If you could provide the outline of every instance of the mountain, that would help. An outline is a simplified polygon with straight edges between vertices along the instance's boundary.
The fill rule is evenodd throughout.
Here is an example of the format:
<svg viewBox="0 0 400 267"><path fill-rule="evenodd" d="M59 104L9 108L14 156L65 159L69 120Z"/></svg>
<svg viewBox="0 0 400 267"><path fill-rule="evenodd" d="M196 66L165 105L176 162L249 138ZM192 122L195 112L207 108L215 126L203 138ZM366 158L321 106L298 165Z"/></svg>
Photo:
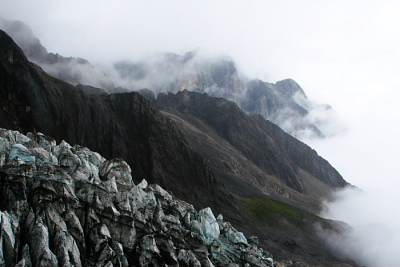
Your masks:
<svg viewBox="0 0 400 267"><path fill-rule="evenodd" d="M100 153L106 158L123 158L131 168L133 183L138 184L143 178L164 188L172 195L193 204L196 209L211 207L214 212L223 214L235 228L249 236L255 234L259 235L259 245L267 248L279 259L291 259L312 265L341 266L349 262L334 255L318 234L321 228L339 231L340 224L322 219L304 210L315 211L318 207L311 208L323 193L313 194L312 185L327 192L347 184L328 163L317 156L315 152L260 116L249 116L242 112L235 103L201 94L185 92L174 95L160 95L156 101L149 90L141 90L150 100L135 92L109 94L103 89L84 85L74 86L49 75L38 66L28 61L22 51L5 32L0 31L0 127L24 132L41 132L54 138L59 145L64 139L69 143L82 145ZM196 137L209 134L211 142L225 144L221 149L233 149L233 160L226 161L226 169L194 145L190 131L185 132L178 122L179 116L183 117L187 108L188 120L182 120L184 124L204 131ZM192 105L181 108L180 101L187 97ZM267 190L267 184L277 185L283 190ZM326 179L318 176L321 168L324 173L331 175ZM248 171L251 175L242 177L239 173ZM262 139L246 144L249 138ZM241 161L246 163L246 169L240 167ZM269 153L262 153L264 144ZM230 155L221 150L220 155ZM210 144L206 144L205 150L210 149ZM285 204L278 200L284 200L291 205ZM255 127L254 134L249 127ZM258 181L252 182L252 175ZM188 123L196 119L196 123ZM230 175L236 171L236 176Z"/></svg>
<svg viewBox="0 0 400 267"><path fill-rule="evenodd" d="M127 61L115 63L114 67L120 76L113 78L123 83L126 88L137 90L144 88L151 88L157 95L161 93L176 93L185 89L196 92L205 93L211 96L223 98L234 102L247 114L259 114L278 125L287 132L296 137L305 139L330 137L345 131L345 127L333 109L328 105L321 105L309 100L301 87L293 79L287 79L274 84L255 79L249 79L238 71L234 62L231 58L222 56L212 57L205 55L200 49L181 56L169 53L158 54L137 62Z"/></svg>
<svg viewBox="0 0 400 267"><path fill-rule="evenodd" d="M240 191L239 195L248 195L255 191L276 197L284 197L288 202L301 203L303 208L316 212L319 203L328 196L332 189L344 187L348 184L336 170L313 150L305 144L286 133L277 126L259 115L248 116L234 103L221 98L215 98L207 95L185 90L174 94L159 94L156 103L158 108L163 111L163 114L175 122L194 150L208 160L214 171L232 192ZM247 186L243 186L244 182Z"/></svg>
<svg viewBox="0 0 400 267"><path fill-rule="evenodd" d="M136 61L127 60L116 62L107 68L93 65L86 60L80 58L64 57L58 54L48 53L46 49L34 35L31 29L22 22L5 20L0 18L0 28L5 30L23 50L29 59L42 67L46 72L55 77L74 85L83 84L106 89L109 93L116 92L123 92L148 88L154 91L156 95L163 92L176 92L186 89L216 97L221 97L234 102L248 114L259 114L278 125L287 132L300 139L319 138L329 137L343 132L346 128L340 118L330 106L318 104L308 99L301 87L294 80L288 79L273 84L256 79L250 79L237 70L235 63L229 56L210 56L199 49L187 53L181 56L171 53L157 53Z"/></svg>
<svg viewBox="0 0 400 267"><path fill-rule="evenodd" d="M22 51L3 31L0 37L1 66L0 87L0 104L2 108L0 115L0 123L2 127L23 132L34 131L39 131L54 137L58 141L67 140L71 143L75 143L84 145L95 151L99 151L107 158L124 158L131 167L135 183L144 178L153 183L157 183L169 190L174 189L178 196L201 206L214 202L230 205L229 196L216 180L211 171L200 156L192 151L180 132L156 109L144 98L136 92L115 94L106 94L100 90L93 93L93 88L85 86L76 87L50 76L38 67L27 60ZM210 194L199 194L198 192L210 190ZM180 181L176 184L176 177L180 177Z"/></svg>

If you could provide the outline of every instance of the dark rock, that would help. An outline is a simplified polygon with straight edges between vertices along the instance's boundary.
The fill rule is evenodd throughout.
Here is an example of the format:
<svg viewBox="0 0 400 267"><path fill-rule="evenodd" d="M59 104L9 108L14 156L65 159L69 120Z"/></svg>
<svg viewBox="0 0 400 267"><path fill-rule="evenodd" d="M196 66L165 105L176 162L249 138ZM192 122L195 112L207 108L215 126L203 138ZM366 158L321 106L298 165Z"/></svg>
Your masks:
<svg viewBox="0 0 400 267"><path fill-rule="evenodd" d="M139 95L140 94L145 98L150 101L154 102L156 99L155 93L149 89L140 89L142 90L138 90Z"/></svg>

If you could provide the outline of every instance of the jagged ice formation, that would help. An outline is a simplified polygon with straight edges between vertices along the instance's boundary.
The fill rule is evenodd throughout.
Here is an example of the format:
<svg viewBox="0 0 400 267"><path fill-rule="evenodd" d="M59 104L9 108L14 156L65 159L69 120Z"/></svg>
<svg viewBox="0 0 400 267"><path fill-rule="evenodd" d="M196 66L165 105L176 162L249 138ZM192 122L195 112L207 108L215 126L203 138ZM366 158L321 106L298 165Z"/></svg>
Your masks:
<svg viewBox="0 0 400 267"><path fill-rule="evenodd" d="M217 219L209 207L198 211L191 205L175 198L157 184L148 185L145 179L137 185L133 183L129 165L122 159L107 160L99 154L79 145L72 146L63 141L57 146L55 140L40 133L28 133L26 136L16 131L0 129L0 232L0 266L207 266L273 266L273 261L270 254L257 247L258 241L256 237L247 238L236 230L218 214Z"/></svg>

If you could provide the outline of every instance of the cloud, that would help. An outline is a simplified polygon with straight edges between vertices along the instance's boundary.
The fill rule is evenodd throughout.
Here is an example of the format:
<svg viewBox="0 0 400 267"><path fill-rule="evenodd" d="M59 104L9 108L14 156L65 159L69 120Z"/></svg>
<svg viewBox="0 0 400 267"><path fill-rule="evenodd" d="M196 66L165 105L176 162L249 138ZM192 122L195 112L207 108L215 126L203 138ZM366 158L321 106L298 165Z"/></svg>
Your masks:
<svg viewBox="0 0 400 267"><path fill-rule="evenodd" d="M399 266L400 260L400 230L398 226L400 225L400 217L395 209L393 209L393 200L397 198L397 192L364 192L358 189L351 188L347 188L336 193L336 201L327 204L327 208L321 215L326 218L344 221L348 223L351 228L344 228L342 233L332 232L321 232L320 235L327 240L333 251L346 258L351 258L360 264L368 266L381 266L394 267Z"/></svg>
<svg viewBox="0 0 400 267"><path fill-rule="evenodd" d="M308 143L312 140L318 138L328 138L335 136L344 134L349 130L342 117L329 105L316 103L316 102L307 98L304 94L297 92L292 96L294 101L309 112L303 116L299 116L294 114L293 110L287 109L278 112L275 116L274 122L278 124L283 129L297 138L302 141Z"/></svg>
<svg viewBox="0 0 400 267"><path fill-rule="evenodd" d="M88 62L86 61L74 58L64 58L63 60L51 64L42 62L38 63L46 72L55 77L57 77L74 85L80 84L89 85L96 87L110 90L110 91L114 89L114 85L110 78L108 77L106 73L102 72L99 67L96 68Z"/></svg>
<svg viewBox="0 0 400 267"><path fill-rule="evenodd" d="M337 193L335 200L326 204L327 209L323 212L322 216L348 223L351 228L342 235L324 232L322 236L326 238L332 249L350 257L362 264L368 266L400 266L400 257L398 252L400 248L400 216L395 205L400 202L398 191L400 187L400 164L398 153L400 146L398 136L400 136L400 122L398 116L398 100L395 92L391 91L396 87L391 84L393 80L388 78L381 86L389 86L382 91L372 94L372 88L382 88L375 83L365 84L362 89L366 92L358 94L352 103L348 102L349 117L345 118L351 127L346 134L322 141L314 140L310 141L312 147L316 149L318 153L329 160L341 173L346 178L362 190L346 189Z"/></svg>

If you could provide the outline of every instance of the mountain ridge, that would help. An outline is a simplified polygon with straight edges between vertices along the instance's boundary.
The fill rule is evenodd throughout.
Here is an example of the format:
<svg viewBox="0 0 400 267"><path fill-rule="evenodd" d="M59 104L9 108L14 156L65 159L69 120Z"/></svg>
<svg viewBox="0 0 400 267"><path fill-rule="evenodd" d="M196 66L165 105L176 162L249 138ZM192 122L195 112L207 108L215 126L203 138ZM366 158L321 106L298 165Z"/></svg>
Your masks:
<svg viewBox="0 0 400 267"><path fill-rule="evenodd" d="M209 167L206 159L194 152L175 122L156 108L155 104L135 92L107 94L101 89L90 88L86 86L74 86L50 76L36 65L29 62L21 50L6 33L0 31L0 100L1 104L0 117L0 126L12 129L16 129L26 132L38 131L54 136L57 141L66 140L71 143L81 144L101 153L108 158L122 157L128 162L132 170L133 180L137 182L144 178L152 182L158 183L178 197L191 202L199 207L210 206L218 213L223 212L238 229L250 232L256 229L265 233L260 242L271 242L275 250L287 255L285 244L288 235L273 228L253 227L258 224L250 221L248 215L239 213L241 206L217 178ZM315 231L307 234L302 232L303 239L302 244L298 244L295 255L300 259L314 262L320 260L328 263L336 259L315 235ZM317 251L316 259L310 258L307 250ZM292 232L302 231L292 224ZM273 233L275 241L266 238Z"/></svg>
<svg viewBox="0 0 400 267"><path fill-rule="evenodd" d="M295 205L302 203L302 207L313 212L318 212L310 202L317 203L329 197L330 191L350 185L343 178L331 165L308 146L285 132L259 115L248 116L234 103L221 98L216 98L203 94L185 90L174 94L160 94L156 101L156 106L175 122L194 150L208 160L215 174L222 180L226 181L225 186L229 187L231 183L249 184L254 188L249 188L249 192L241 187L242 194L247 194L256 191L288 201ZM319 190L311 189L310 184L320 184Z"/></svg>
<svg viewBox="0 0 400 267"><path fill-rule="evenodd" d="M237 103L247 114L261 114L265 119L270 120L295 137L305 140L312 138L323 138L339 134L346 130L346 127L332 108L327 105L321 105L309 100L300 86L293 79L285 79L274 84L246 77L237 70L235 62L230 57L224 56L212 57L203 53L200 48L181 55L170 53L158 53L136 61L125 60L114 62L112 66L106 67L94 66L84 59L69 57L64 57L58 54L48 53L47 50L33 34L32 30L22 22L16 22L0 19L0 28L3 27L16 41L23 49L29 59L39 65L51 75L75 85L82 84L106 89L109 93L131 91L146 88L152 89L156 95L163 92L177 92L184 89L202 93L206 92L213 97L221 97Z"/></svg>

